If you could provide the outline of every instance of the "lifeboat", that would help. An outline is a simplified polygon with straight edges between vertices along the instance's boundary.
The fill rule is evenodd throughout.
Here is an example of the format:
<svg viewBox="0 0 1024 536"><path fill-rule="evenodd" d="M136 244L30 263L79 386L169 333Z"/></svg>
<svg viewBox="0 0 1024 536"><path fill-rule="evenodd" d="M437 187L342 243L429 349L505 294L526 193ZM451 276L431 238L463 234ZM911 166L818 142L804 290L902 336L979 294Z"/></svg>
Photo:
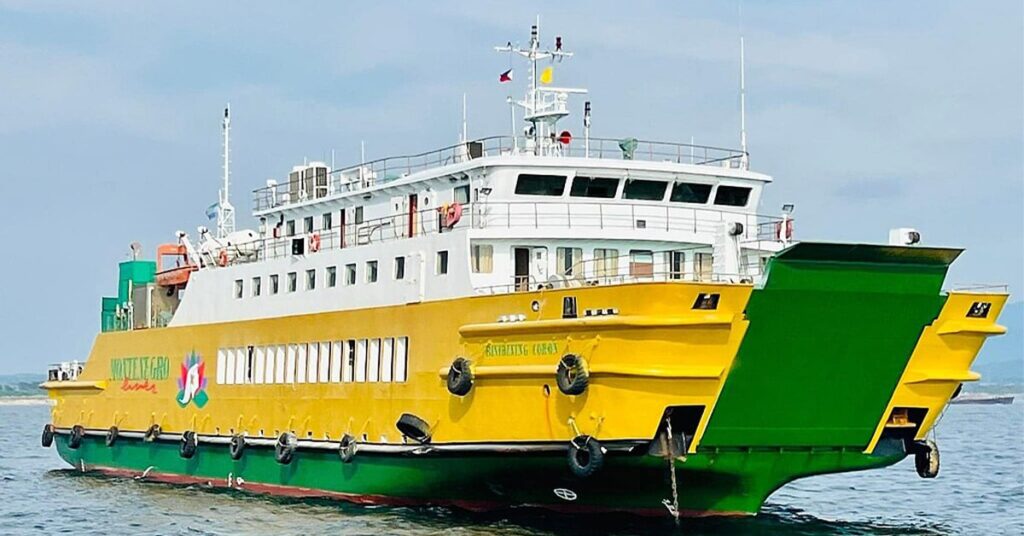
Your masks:
<svg viewBox="0 0 1024 536"><path fill-rule="evenodd" d="M168 287L183 286L187 284L191 273L198 268L190 262L185 246L178 244L163 244L157 247L157 271L155 275L156 283L161 286ZM175 266L164 269L163 262L165 256L172 256L176 257Z"/></svg>

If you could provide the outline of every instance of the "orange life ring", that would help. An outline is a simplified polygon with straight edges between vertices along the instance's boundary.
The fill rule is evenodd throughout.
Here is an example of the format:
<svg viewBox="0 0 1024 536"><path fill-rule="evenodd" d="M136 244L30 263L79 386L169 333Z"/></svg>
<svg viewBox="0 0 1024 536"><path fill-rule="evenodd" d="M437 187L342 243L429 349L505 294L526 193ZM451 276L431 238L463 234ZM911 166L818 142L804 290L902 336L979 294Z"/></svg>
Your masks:
<svg viewBox="0 0 1024 536"><path fill-rule="evenodd" d="M451 229L458 223L462 215L462 204L456 202L446 206L444 215L446 228Z"/></svg>
<svg viewBox="0 0 1024 536"><path fill-rule="evenodd" d="M220 255L219 253L218 264L223 267L228 265L228 255L226 249L226 248L221 250Z"/></svg>
<svg viewBox="0 0 1024 536"><path fill-rule="evenodd" d="M319 233L315 233L310 236L309 243L310 241L309 248L311 252L319 252L321 245L321 239Z"/></svg>

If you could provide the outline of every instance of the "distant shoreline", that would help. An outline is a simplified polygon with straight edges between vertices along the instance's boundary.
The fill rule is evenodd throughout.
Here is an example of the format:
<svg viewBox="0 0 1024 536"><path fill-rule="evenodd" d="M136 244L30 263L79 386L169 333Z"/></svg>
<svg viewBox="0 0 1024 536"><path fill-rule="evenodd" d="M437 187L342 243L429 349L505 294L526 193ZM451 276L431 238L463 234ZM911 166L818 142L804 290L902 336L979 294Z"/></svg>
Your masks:
<svg viewBox="0 0 1024 536"><path fill-rule="evenodd" d="M54 401L44 395L33 395L31 396L18 396L0 397L0 406L52 406Z"/></svg>

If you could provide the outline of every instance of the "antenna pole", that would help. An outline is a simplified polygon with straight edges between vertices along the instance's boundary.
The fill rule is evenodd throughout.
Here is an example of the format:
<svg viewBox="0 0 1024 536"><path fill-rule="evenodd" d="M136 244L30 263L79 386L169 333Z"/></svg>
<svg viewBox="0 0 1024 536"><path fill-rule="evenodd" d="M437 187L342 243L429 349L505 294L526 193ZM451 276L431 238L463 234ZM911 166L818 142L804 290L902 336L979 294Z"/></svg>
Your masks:
<svg viewBox="0 0 1024 536"><path fill-rule="evenodd" d="M467 110L467 96L464 92L462 102L462 140L464 143L468 141Z"/></svg>
<svg viewBox="0 0 1024 536"><path fill-rule="evenodd" d="M235 231L235 226L234 209L230 202L230 104L227 104L224 110L224 114L222 122L223 142L223 183L218 202L217 219L217 232L218 238L224 238Z"/></svg>
<svg viewBox="0 0 1024 536"><path fill-rule="evenodd" d="M742 154L741 157L741 167L744 169L749 169L749 158L747 148L747 139L745 114L746 110L745 101L745 69L744 46L744 39L742 35L740 38L740 121L741 125L740 140Z"/></svg>

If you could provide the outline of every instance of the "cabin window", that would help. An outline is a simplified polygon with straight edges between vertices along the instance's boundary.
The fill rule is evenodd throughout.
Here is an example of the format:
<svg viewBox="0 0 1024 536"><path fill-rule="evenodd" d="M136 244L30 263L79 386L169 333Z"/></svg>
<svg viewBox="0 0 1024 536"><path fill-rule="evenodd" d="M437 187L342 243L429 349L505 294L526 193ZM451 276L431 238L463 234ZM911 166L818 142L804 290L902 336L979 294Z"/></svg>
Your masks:
<svg viewBox="0 0 1024 536"><path fill-rule="evenodd" d="M407 379L408 363L408 337L399 337L395 338L394 359L394 381L399 382L405 382Z"/></svg>
<svg viewBox="0 0 1024 536"><path fill-rule="evenodd" d="M633 277L652 277L654 270L653 253L649 250L630 250L630 258L629 275Z"/></svg>
<svg viewBox="0 0 1024 536"><path fill-rule="evenodd" d="M342 382L352 382L354 379L355 361L356 349L356 341L352 340L346 340L344 347L343 365Z"/></svg>
<svg viewBox="0 0 1024 536"><path fill-rule="evenodd" d="M385 382L389 382L393 381L393 373L394 367L393 358L394 338L386 338L381 339L380 358L380 381Z"/></svg>
<svg viewBox="0 0 1024 536"><path fill-rule="evenodd" d="M362 224L364 220L364 209L361 205L355 208L354 215L354 224Z"/></svg>
<svg viewBox="0 0 1024 536"><path fill-rule="evenodd" d="M470 190L469 185L457 186L459 187L454 188L454 194L453 198L455 203L466 204L470 202Z"/></svg>
<svg viewBox="0 0 1024 536"><path fill-rule="evenodd" d="M270 277L270 288L271 294L278 294L279 290L279 276L276 274L272 274Z"/></svg>
<svg viewBox="0 0 1024 536"><path fill-rule="evenodd" d="M627 179L623 191L623 199L639 200L658 201L663 200L667 186L666 182L660 181L633 179Z"/></svg>
<svg viewBox="0 0 1024 536"><path fill-rule="evenodd" d="M252 278L252 296L257 297L261 295L261 277L257 276Z"/></svg>
<svg viewBox="0 0 1024 536"><path fill-rule="evenodd" d="M712 279L713 273L713 255L710 253L695 253L694 257L695 269L698 280L704 281Z"/></svg>
<svg viewBox="0 0 1024 536"><path fill-rule="evenodd" d="M747 205L751 188L744 187L726 186L720 185L717 189L714 204L719 205L728 206L743 207Z"/></svg>
<svg viewBox="0 0 1024 536"><path fill-rule="evenodd" d="M519 195L560 196L563 194L567 177L555 175L520 174L516 184L515 193Z"/></svg>
<svg viewBox="0 0 1024 536"><path fill-rule="evenodd" d="M366 273L365 275L367 283L375 283L378 278L378 263L376 260L366 261Z"/></svg>
<svg viewBox="0 0 1024 536"><path fill-rule="evenodd" d="M613 198L616 196L619 180L611 178L601 178L581 177L579 176L574 178L570 192L570 196L575 197L606 198Z"/></svg>
<svg viewBox="0 0 1024 536"><path fill-rule="evenodd" d="M471 248L471 261L473 273L493 273L493 245L473 245Z"/></svg>
<svg viewBox="0 0 1024 536"><path fill-rule="evenodd" d="M306 377L307 371L307 345L303 343L297 345L295 366L294 381L296 383L306 383L307 379Z"/></svg>
<svg viewBox="0 0 1024 536"><path fill-rule="evenodd" d="M288 344L286 350L285 375L285 383L295 383L295 370L296 356L298 351L297 349L297 345L293 344Z"/></svg>
<svg viewBox="0 0 1024 536"><path fill-rule="evenodd" d="M448 251L437 251L435 266L435 275L444 275L448 273Z"/></svg>
<svg viewBox="0 0 1024 536"><path fill-rule="evenodd" d="M569 278L582 279L584 274L582 248L574 248L558 247L556 250L556 258L558 274Z"/></svg>
<svg viewBox="0 0 1024 536"><path fill-rule="evenodd" d="M236 299L241 299L243 296L243 280L239 279L240 280L235 280L234 287L234 294Z"/></svg>
<svg viewBox="0 0 1024 536"><path fill-rule="evenodd" d="M594 255L595 275L598 277L613 277L618 275L618 256L619 254L617 249L603 249L599 248L594 250Z"/></svg>
<svg viewBox="0 0 1024 536"><path fill-rule="evenodd" d="M313 216L308 216L304 218L304 229L305 233L312 233L314 229L313 220Z"/></svg>
<svg viewBox="0 0 1024 536"><path fill-rule="evenodd" d="M365 382L367 369L366 365L367 361L367 340L365 339L357 340L356 349L355 367L354 369L356 382Z"/></svg>
<svg viewBox="0 0 1024 536"><path fill-rule="evenodd" d="M306 290L314 290L316 287L316 269L310 269L306 271Z"/></svg>
<svg viewBox="0 0 1024 536"><path fill-rule="evenodd" d="M290 237L295 235L295 221L293 220L288 220L286 223L286 235Z"/></svg>
<svg viewBox="0 0 1024 536"><path fill-rule="evenodd" d="M326 231L327 230L331 230L333 227L333 213L324 213L322 216L322 229Z"/></svg>
<svg viewBox="0 0 1024 536"><path fill-rule="evenodd" d="M255 350L253 346L248 346L246 350L245 378L245 382L250 384L254 382L255 372Z"/></svg>
<svg viewBox="0 0 1024 536"><path fill-rule="evenodd" d="M685 252L681 251L671 251L666 253L669 272L669 278L677 280L682 279L685 273Z"/></svg>
<svg viewBox="0 0 1024 536"><path fill-rule="evenodd" d="M343 343L342 341L335 341L331 343L330 358L330 374L329 381L333 383L338 383L342 381L342 365Z"/></svg>
<svg viewBox="0 0 1024 536"><path fill-rule="evenodd" d="M352 263L346 265L346 275L345 284L350 286L356 284L356 264Z"/></svg>
<svg viewBox="0 0 1024 536"><path fill-rule="evenodd" d="M326 277L327 285L330 289L337 286L337 270L335 266L330 266L326 268Z"/></svg>
<svg viewBox="0 0 1024 536"><path fill-rule="evenodd" d="M297 288L297 272L290 272L287 274L288 280L288 292L295 292Z"/></svg>
<svg viewBox="0 0 1024 536"><path fill-rule="evenodd" d="M380 339L369 339L368 344L367 367L367 382L378 382L380 379Z"/></svg>
<svg viewBox="0 0 1024 536"><path fill-rule="evenodd" d="M405 256L394 257L394 280L403 280L405 277Z"/></svg>
<svg viewBox="0 0 1024 536"><path fill-rule="evenodd" d="M670 202L676 202L702 204L706 204L710 196L712 185L695 183L674 183L670 198Z"/></svg>

